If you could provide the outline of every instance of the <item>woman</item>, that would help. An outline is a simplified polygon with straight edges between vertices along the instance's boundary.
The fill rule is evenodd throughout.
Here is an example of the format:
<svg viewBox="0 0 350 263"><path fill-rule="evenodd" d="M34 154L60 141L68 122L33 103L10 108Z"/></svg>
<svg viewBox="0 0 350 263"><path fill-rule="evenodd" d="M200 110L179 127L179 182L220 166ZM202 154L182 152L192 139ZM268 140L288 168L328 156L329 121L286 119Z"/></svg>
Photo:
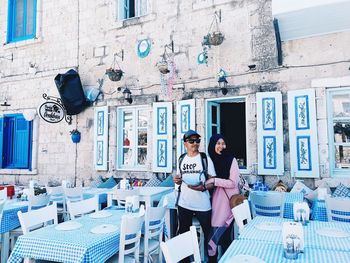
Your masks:
<svg viewBox="0 0 350 263"><path fill-rule="evenodd" d="M211 137L208 148L209 155L213 162L217 177L206 180L206 184L214 184L215 188L212 199L212 231L210 238L208 252L209 256L214 256L216 253L217 245L220 244L222 248L222 252L224 253L232 241L231 238L231 233L233 217L230 207L229 200L232 195L240 193L239 187L240 177L239 167L237 162L233 155L228 153L226 150L226 144L222 135L216 134Z"/></svg>

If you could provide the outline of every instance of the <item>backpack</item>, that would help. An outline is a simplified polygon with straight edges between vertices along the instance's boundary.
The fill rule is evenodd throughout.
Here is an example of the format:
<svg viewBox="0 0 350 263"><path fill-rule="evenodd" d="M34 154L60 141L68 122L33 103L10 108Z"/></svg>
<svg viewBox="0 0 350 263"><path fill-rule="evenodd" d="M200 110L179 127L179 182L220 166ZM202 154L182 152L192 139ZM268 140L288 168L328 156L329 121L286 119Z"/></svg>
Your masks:
<svg viewBox="0 0 350 263"><path fill-rule="evenodd" d="M207 181L208 177L208 161L207 156L204 152L200 152L201 159L203 171L201 172L204 173L205 178ZM179 168L179 170L182 177L181 165L183 161L183 160L187 153L182 153L184 154L180 155L178 162ZM179 186L178 190L178 194L176 200L175 206L177 207L181 191L181 188L182 182ZM211 196L211 191L209 191L209 192Z"/></svg>

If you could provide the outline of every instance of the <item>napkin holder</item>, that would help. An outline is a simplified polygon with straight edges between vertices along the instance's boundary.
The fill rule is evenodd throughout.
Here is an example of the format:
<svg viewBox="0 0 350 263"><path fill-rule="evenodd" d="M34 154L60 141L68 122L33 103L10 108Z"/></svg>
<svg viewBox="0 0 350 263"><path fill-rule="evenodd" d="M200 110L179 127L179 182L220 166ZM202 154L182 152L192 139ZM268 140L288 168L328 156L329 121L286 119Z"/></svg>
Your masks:
<svg viewBox="0 0 350 263"><path fill-rule="evenodd" d="M310 209L307 203L305 202L297 202L293 204L293 209L294 221L299 222L300 222L304 225L305 225L309 222L310 214Z"/></svg>
<svg viewBox="0 0 350 263"><path fill-rule="evenodd" d="M303 252L304 248L304 232L301 223L297 222L284 222L282 228L282 234L284 253L284 257L285 257L289 259L297 259L299 253Z"/></svg>
<svg viewBox="0 0 350 263"><path fill-rule="evenodd" d="M120 182L120 189L125 189L123 190L128 189L129 183L130 182L126 179L122 179Z"/></svg>

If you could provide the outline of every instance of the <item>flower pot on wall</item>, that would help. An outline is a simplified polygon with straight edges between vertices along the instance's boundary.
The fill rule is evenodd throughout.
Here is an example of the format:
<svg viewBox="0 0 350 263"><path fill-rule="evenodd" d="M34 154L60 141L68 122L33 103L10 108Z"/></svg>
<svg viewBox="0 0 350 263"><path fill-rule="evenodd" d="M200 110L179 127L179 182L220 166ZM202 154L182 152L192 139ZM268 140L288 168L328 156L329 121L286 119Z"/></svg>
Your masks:
<svg viewBox="0 0 350 263"><path fill-rule="evenodd" d="M79 131L75 131L71 133L71 138L73 142L74 143L79 143L81 139L81 133Z"/></svg>
<svg viewBox="0 0 350 263"><path fill-rule="evenodd" d="M220 31L216 31L211 33L208 35L208 38L210 45L217 46L222 44L224 40L224 36Z"/></svg>
<svg viewBox="0 0 350 263"><path fill-rule="evenodd" d="M106 70L106 73L111 81L118 81L122 78L123 74L123 71L119 69L115 69L111 68Z"/></svg>

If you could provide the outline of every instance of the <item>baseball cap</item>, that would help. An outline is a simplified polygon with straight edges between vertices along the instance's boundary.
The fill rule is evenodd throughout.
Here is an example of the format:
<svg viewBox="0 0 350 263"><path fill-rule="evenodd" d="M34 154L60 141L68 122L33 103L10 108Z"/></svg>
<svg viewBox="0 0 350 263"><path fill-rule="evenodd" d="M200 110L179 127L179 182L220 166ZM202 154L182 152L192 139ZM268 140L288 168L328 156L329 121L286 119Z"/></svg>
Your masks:
<svg viewBox="0 0 350 263"><path fill-rule="evenodd" d="M184 134L183 139L185 142L189 137L193 136L196 136L201 137L196 131L192 130L189 130Z"/></svg>

